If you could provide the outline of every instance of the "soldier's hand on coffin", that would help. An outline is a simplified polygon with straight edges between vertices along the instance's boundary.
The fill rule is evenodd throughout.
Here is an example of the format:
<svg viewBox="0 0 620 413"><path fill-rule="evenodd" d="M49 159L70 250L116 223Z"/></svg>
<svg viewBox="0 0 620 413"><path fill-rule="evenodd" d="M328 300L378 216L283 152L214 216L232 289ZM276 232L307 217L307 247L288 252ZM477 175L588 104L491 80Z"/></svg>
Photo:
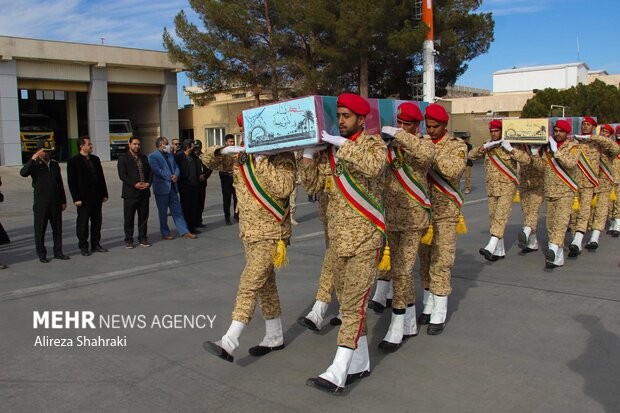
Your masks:
<svg viewBox="0 0 620 413"><path fill-rule="evenodd" d="M503 143L502 142L501 140L496 140L494 141L492 140L487 142L484 145L483 143L483 148L488 151L489 150Z"/></svg>
<svg viewBox="0 0 620 413"><path fill-rule="evenodd" d="M383 126L381 130L382 133L390 136L393 137L399 132L403 131L403 129L390 126Z"/></svg>
<svg viewBox="0 0 620 413"><path fill-rule="evenodd" d="M512 152L513 150L513 148L509 141L505 140L501 140L501 144L502 148L508 152Z"/></svg>
<svg viewBox="0 0 620 413"><path fill-rule="evenodd" d="M321 134L323 142L326 142L338 147L342 146L347 139L340 136L335 136L328 134L324 129Z"/></svg>
<svg viewBox="0 0 620 413"><path fill-rule="evenodd" d="M256 153L254 156L255 162L257 163L265 157L269 155L262 153Z"/></svg>
<svg viewBox="0 0 620 413"><path fill-rule="evenodd" d="M541 148L541 145L532 145L531 144L530 149L533 155L538 155L539 152Z"/></svg>
<svg viewBox="0 0 620 413"><path fill-rule="evenodd" d="M319 145L315 146L306 148L303 149L303 157L309 159L313 159L314 155L319 151L326 149L326 145Z"/></svg>
<svg viewBox="0 0 620 413"><path fill-rule="evenodd" d="M548 146L549 144L549 148L554 154L557 150L557 143L553 137L551 136L549 136L549 141Z"/></svg>
<svg viewBox="0 0 620 413"><path fill-rule="evenodd" d="M234 145L235 146L227 146L221 149L220 152L223 155L232 155L245 151L245 147L238 146Z"/></svg>
<svg viewBox="0 0 620 413"><path fill-rule="evenodd" d="M578 140L584 140L591 139L591 135L579 135L575 134L574 137Z"/></svg>

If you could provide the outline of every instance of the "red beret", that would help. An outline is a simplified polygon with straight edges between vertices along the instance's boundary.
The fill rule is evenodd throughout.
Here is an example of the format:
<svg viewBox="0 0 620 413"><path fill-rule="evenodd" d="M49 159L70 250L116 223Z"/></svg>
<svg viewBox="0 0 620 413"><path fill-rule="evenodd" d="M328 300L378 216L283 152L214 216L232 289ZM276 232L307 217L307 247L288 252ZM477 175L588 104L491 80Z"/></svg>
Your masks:
<svg viewBox="0 0 620 413"><path fill-rule="evenodd" d="M556 121L555 126L556 127L570 134L572 130L572 126L571 125L568 121L560 119Z"/></svg>
<svg viewBox="0 0 620 413"><path fill-rule="evenodd" d="M620 124L616 126L616 132L620 131Z"/></svg>
<svg viewBox="0 0 620 413"><path fill-rule="evenodd" d="M585 122L587 122L591 124L595 127L598 125L596 120L589 116L585 116L583 119L582 123Z"/></svg>
<svg viewBox="0 0 620 413"><path fill-rule="evenodd" d="M417 104L406 102L399 105L397 112L397 118L405 122L422 122L423 118L421 111Z"/></svg>
<svg viewBox="0 0 620 413"><path fill-rule="evenodd" d="M361 115L366 116L370 111L370 105L365 99L358 95L350 93L344 93L339 96L337 100L337 107L343 107L347 108L357 115Z"/></svg>
<svg viewBox="0 0 620 413"><path fill-rule="evenodd" d="M244 126L243 117L242 113L240 113L237 118L237 122L239 127L243 127Z"/></svg>
<svg viewBox="0 0 620 413"><path fill-rule="evenodd" d="M601 130L604 129L611 133L613 136L614 132L614 128L611 125L607 124L606 124L601 127Z"/></svg>
<svg viewBox="0 0 620 413"><path fill-rule="evenodd" d="M502 129L502 122L503 121L495 119L497 120L491 120L493 121L489 122L489 129Z"/></svg>
<svg viewBox="0 0 620 413"><path fill-rule="evenodd" d="M445 109L441 105L435 104L431 104L426 108L425 117L426 118L434 120L438 122L448 122L449 116Z"/></svg>

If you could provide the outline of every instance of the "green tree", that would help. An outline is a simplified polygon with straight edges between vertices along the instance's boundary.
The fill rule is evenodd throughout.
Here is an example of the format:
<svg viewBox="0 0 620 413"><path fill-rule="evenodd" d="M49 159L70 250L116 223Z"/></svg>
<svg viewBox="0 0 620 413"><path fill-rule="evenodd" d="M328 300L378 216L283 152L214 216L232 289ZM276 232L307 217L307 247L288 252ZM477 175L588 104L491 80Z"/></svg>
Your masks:
<svg viewBox="0 0 620 413"><path fill-rule="evenodd" d="M559 105L567 107L565 111L565 116L595 116L600 123L615 123L620 121L620 90L612 85L608 85L598 79L588 85L580 84L565 90L560 90L548 88L538 92L525 103L522 112L522 118L535 118L561 115L558 108L551 112L551 105Z"/></svg>

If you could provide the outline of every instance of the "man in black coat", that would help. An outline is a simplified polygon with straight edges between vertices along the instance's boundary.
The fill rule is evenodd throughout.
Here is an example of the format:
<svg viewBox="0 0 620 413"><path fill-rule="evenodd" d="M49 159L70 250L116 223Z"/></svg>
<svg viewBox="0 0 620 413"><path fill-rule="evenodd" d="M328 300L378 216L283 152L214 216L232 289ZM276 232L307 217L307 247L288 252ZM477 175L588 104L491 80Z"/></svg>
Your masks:
<svg viewBox="0 0 620 413"><path fill-rule="evenodd" d="M175 158L180 170L179 185L179 192L181 205L188 228L191 233L196 234L202 232L196 228L200 223L202 210L200 206L201 199L204 206L204 200L201 196L201 191L207 178L203 171L202 161L194 155L194 142L191 140L185 140L182 144L182 152L176 155Z"/></svg>
<svg viewBox="0 0 620 413"><path fill-rule="evenodd" d="M207 180L212 175L212 170L206 167L202 162L202 142L199 140L194 140L194 147L192 156L200 162L202 166L202 174L204 175L204 179L199 187L199 195L197 217L198 222L197 227L202 228L207 227L203 223L202 215L204 211L206 198Z"/></svg>
<svg viewBox="0 0 620 413"><path fill-rule="evenodd" d="M140 245L144 247L150 247L147 236L147 224L149 213L149 199L151 195L150 189L152 180L152 172L147 157L140 153L141 143L140 139L136 137L131 137L129 143L129 149L126 153L119 155L117 166L119 178L123 181L122 196L124 204L124 222L125 244L127 249L134 248L133 240L134 228L134 219L137 211L138 216L138 240Z"/></svg>
<svg viewBox="0 0 620 413"><path fill-rule="evenodd" d="M88 137L79 137L78 141L79 153L67 162L68 185L74 202L77 208L76 232L78 239L78 245L83 256L89 256L89 230L88 226L90 220L90 252L108 252L100 244L102 220L102 204L108 200L108 192L100 160L97 156L92 154L93 148L91 141Z"/></svg>
<svg viewBox="0 0 620 413"><path fill-rule="evenodd" d="M52 228L54 257L63 260L70 258L62 253L62 213L66 208L66 197L58 162L51 158L52 150L44 139L38 142L38 150L24 165L20 171L20 175L24 177L31 176L34 190L34 203L33 207L34 217L35 245L37 254L41 263L48 263L47 252L44 243L44 239L48 221Z"/></svg>

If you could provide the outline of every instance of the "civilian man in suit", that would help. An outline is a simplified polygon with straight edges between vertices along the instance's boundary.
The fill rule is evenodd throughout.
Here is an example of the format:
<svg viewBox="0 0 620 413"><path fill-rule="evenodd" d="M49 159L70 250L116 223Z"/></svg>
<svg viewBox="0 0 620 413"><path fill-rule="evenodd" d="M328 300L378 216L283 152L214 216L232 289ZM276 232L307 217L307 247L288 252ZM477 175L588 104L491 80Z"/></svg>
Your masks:
<svg viewBox="0 0 620 413"><path fill-rule="evenodd" d="M92 154L93 148L91 141L88 137L79 137L78 141L79 153L67 162L68 185L74 202L77 208L76 232L78 239L78 245L83 256L89 256L89 230L88 226L90 220L90 252L109 252L100 245L102 220L102 204L108 200L108 192L100 160L97 156Z"/></svg>
<svg viewBox="0 0 620 413"><path fill-rule="evenodd" d="M200 184L199 189L198 212L197 210L198 221L197 228L203 228L207 226L203 224L202 215L204 211L206 198L207 180L212 174L212 170L202 163L203 154L202 151L202 142L199 140L194 140L194 149L192 155L196 159L200 162L204 179L199 177Z"/></svg>
<svg viewBox="0 0 620 413"><path fill-rule="evenodd" d="M149 162L146 156L140 153L141 143L139 137L133 137L129 139L128 152L119 155L117 166L119 177L123 183L122 194L124 209L124 222L125 244L127 249L134 249L133 239L135 214L138 213L138 241L141 246L146 247L150 247L147 236L147 224L149 213L149 199L151 195L150 190L151 184L153 177Z"/></svg>
<svg viewBox="0 0 620 413"><path fill-rule="evenodd" d="M58 162L51 158L53 149L48 146L49 142L42 138L38 143L37 150L20 170L20 175L24 177L31 176L34 190L34 203L33 207L34 217L35 243L37 254L41 263L48 263L44 241L47 224L49 220L52 228L54 257L63 260L71 259L62 253L62 213L66 208L66 197Z"/></svg>
<svg viewBox="0 0 620 413"><path fill-rule="evenodd" d="M178 232L183 238L194 239L198 237L191 233L184 218L179 200L178 189L177 184L180 173L179 168L175 161L167 138L163 137L158 137L155 143L157 149L148 156L148 160L153 174L153 180L152 185L157 204L161 235L164 240L171 240L174 238L171 234L167 221L167 212L169 207Z"/></svg>
<svg viewBox="0 0 620 413"><path fill-rule="evenodd" d="M193 155L194 147L194 142L191 140L184 140L182 144L182 153L175 155L175 159L179 167L180 173L178 184L180 199L183 215L188 226L189 231L194 234L202 232L196 228L200 223L201 212L200 205L200 190L206 180L205 176L202 172L202 164L200 160Z"/></svg>

